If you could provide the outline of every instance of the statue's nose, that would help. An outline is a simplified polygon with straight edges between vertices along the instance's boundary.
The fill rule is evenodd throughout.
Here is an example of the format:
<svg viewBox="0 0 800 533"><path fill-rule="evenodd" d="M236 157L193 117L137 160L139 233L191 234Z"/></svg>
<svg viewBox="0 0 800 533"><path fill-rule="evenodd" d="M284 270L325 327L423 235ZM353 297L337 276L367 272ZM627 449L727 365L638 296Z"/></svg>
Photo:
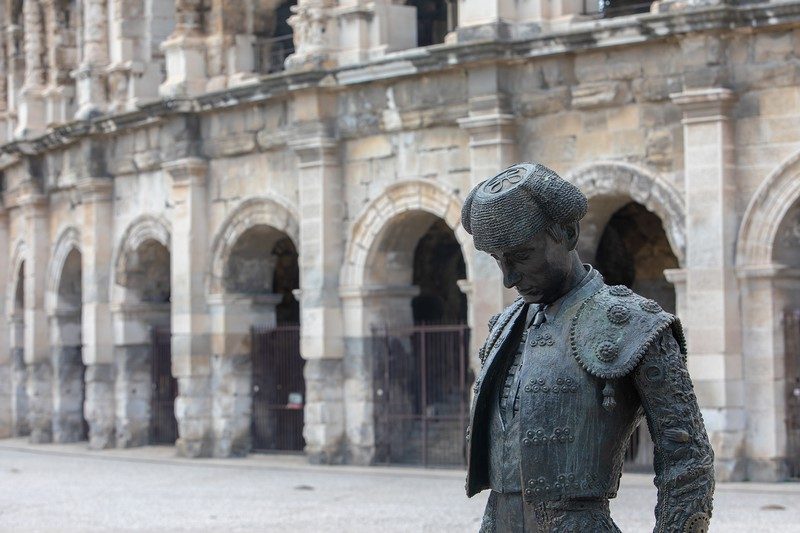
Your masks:
<svg viewBox="0 0 800 533"><path fill-rule="evenodd" d="M510 289L517 285L521 279L521 274L513 270L509 269L504 269L504 286Z"/></svg>

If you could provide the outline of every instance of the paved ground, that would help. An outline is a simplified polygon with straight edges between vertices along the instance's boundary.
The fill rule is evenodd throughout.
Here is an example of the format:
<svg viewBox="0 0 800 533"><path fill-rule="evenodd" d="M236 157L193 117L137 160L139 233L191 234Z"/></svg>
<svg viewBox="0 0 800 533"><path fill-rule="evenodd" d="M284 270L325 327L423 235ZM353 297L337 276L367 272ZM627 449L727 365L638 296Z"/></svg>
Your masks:
<svg viewBox="0 0 800 533"><path fill-rule="evenodd" d="M187 460L175 458L170 447L88 452L80 445L28 445L24 440L0 440L0 531L56 531L60 532L127 531L198 531L387 532L404 531L451 532L476 531L485 502L485 494L467 501L463 493L462 472L393 468L319 467L306 465L301 457L260 455L234 460ZM712 532L800 532L800 484L725 484L718 487ZM651 531L655 492L647 475L623 475L623 487L611 510L623 532Z"/></svg>

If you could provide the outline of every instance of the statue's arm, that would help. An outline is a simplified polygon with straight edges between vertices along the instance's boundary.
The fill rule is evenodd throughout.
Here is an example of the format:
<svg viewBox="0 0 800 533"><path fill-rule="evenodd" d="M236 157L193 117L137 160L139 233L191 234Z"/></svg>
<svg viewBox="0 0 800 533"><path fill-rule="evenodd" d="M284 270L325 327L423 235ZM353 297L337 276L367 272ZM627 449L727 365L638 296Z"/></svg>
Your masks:
<svg viewBox="0 0 800 533"><path fill-rule="evenodd" d="M713 454L687 369L685 357L681 352L672 332L668 328L649 348L634 374L634 381L640 396L649 429L655 445L654 461L656 476L654 481L658 489L658 502L656 508L656 532L706 532L711 515L714 486Z"/></svg>

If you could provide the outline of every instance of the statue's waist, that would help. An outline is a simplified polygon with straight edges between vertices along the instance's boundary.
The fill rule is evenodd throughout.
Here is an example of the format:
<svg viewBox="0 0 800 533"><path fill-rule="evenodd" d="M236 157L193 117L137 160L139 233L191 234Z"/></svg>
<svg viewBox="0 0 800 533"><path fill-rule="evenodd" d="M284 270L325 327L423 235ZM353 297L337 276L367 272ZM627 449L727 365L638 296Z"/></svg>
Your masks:
<svg viewBox="0 0 800 533"><path fill-rule="evenodd" d="M564 498L553 500L538 501L531 504L538 508L541 509L556 511L579 511L602 510L608 510L609 506L609 498L598 497L596 498ZM512 493L506 492L502 493L507 497L521 496L520 492Z"/></svg>

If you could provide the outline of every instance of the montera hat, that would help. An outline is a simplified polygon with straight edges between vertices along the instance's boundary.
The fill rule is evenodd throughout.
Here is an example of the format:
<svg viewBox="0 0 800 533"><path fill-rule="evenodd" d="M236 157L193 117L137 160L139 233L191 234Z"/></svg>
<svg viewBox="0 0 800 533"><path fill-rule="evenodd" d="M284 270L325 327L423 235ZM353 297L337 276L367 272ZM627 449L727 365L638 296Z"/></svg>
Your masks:
<svg viewBox="0 0 800 533"><path fill-rule="evenodd" d="M513 165L494 177L480 183L469 193L462 209L462 225L473 237L475 247L480 250L488 250L515 247L528 241L536 234L552 225L577 222L586 214L588 203L586 198L577 187L566 181L544 165L526 162Z"/></svg>

